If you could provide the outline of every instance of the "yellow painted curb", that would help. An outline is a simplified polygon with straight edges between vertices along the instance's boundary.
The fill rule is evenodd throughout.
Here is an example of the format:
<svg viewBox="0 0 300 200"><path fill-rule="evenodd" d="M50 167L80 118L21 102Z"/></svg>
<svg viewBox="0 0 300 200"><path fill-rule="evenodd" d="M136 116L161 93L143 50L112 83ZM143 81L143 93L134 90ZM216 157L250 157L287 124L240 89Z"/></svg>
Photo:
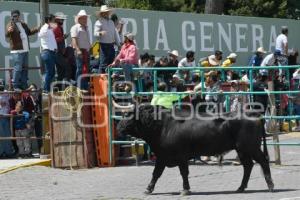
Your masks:
<svg viewBox="0 0 300 200"><path fill-rule="evenodd" d="M18 165L16 166L10 167L4 170L0 170L0 174L3 174L17 169L22 168L34 166L47 166L47 167L51 166L51 159L46 159L48 160L45 160L34 162L29 163L25 164Z"/></svg>

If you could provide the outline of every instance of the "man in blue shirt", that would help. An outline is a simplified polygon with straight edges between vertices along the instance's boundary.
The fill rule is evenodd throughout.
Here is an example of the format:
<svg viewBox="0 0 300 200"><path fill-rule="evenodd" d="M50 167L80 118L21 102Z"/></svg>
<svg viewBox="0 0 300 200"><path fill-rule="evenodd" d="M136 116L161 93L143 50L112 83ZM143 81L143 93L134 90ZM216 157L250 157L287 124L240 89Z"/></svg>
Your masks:
<svg viewBox="0 0 300 200"><path fill-rule="evenodd" d="M261 64L264 58L264 56L266 53L266 52L263 47L259 47L255 53L251 58L249 62L248 66L261 66ZM253 74L254 78L257 77L257 71L254 71ZM249 78L249 75L248 76Z"/></svg>
<svg viewBox="0 0 300 200"><path fill-rule="evenodd" d="M265 52L263 47L259 47L253 56L252 56L248 65L251 66L260 66L263 59L264 54L265 56L266 50Z"/></svg>

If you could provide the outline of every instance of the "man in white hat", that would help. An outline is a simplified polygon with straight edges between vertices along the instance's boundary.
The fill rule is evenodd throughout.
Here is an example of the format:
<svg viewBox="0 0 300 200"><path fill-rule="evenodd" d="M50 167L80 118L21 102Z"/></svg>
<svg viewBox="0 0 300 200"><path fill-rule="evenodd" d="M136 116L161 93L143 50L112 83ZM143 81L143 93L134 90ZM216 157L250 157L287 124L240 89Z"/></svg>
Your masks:
<svg viewBox="0 0 300 200"><path fill-rule="evenodd" d="M98 13L96 14L100 17L99 18L95 23L94 28L94 36L98 38L100 43L100 65L99 72L101 73L105 73L106 67L113 62L115 57L115 53L114 44L115 44L120 47L120 39L114 23L110 18L111 10L107 5L102 5Z"/></svg>
<svg viewBox="0 0 300 200"><path fill-rule="evenodd" d="M55 34L55 39L57 44L56 61L57 81L61 81L65 78L66 80L70 80L71 78L71 70L70 66L66 60L66 59L64 56L64 55L66 48L65 44L65 40L68 36L68 34L64 34L63 25L65 19L67 19L66 16L67 15L62 14L64 13L59 12L55 13L55 22L56 26L53 28L54 36Z"/></svg>
<svg viewBox="0 0 300 200"><path fill-rule="evenodd" d="M266 53L266 52L263 47L259 47L251 58L249 62L249 66L260 66L262 61L263 61L263 58Z"/></svg>
<svg viewBox="0 0 300 200"><path fill-rule="evenodd" d="M176 66L177 68L178 64L178 60L179 54L177 50L173 50L169 52L168 53L169 57L169 61L168 66L174 67Z"/></svg>
<svg viewBox="0 0 300 200"><path fill-rule="evenodd" d="M85 10L80 10L75 19L76 24L71 28L70 32L72 40L72 46L75 52L76 66L76 78L77 86L81 88L82 89L88 89L88 82L87 78L80 78L81 75L89 73L89 50L91 46L90 41L89 32L87 24L87 20L88 16Z"/></svg>

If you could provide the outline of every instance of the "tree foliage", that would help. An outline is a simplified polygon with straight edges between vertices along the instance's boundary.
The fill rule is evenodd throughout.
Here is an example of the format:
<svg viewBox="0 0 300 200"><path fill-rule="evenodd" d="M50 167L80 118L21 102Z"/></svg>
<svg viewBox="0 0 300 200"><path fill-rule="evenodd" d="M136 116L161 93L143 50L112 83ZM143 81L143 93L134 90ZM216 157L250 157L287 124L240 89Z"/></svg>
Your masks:
<svg viewBox="0 0 300 200"><path fill-rule="evenodd" d="M200 13L204 13L206 1L218 5L221 1L225 3L224 4L223 14L230 15L245 16L286 18L300 19L300 0L80 0L49 0L50 3L58 3L75 5L79 5L100 6L103 4L108 4L113 7L122 8L165 11L181 12ZM39 0L21 0L24 1L39 2Z"/></svg>
<svg viewBox="0 0 300 200"><path fill-rule="evenodd" d="M225 7L229 9L225 10L225 14L232 15L245 16L266 17L286 18L287 16L287 0L227 0Z"/></svg>

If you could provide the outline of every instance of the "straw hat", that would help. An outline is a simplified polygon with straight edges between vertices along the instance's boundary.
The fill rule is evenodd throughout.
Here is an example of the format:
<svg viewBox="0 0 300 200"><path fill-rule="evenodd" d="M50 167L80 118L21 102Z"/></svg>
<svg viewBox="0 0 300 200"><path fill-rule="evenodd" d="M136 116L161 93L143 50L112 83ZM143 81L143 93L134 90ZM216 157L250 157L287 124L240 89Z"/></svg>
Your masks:
<svg viewBox="0 0 300 200"><path fill-rule="evenodd" d="M58 19L62 19L63 20L67 19L67 16L65 15L61 12L56 12L55 14L55 18Z"/></svg>
<svg viewBox="0 0 300 200"><path fill-rule="evenodd" d="M229 56L227 56L227 58L231 58L236 59L237 55L238 54L232 53L231 52Z"/></svg>
<svg viewBox="0 0 300 200"><path fill-rule="evenodd" d="M169 51L168 54L173 55L177 57L179 57L179 54L177 50L171 50L173 51Z"/></svg>
<svg viewBox="0 0 300 200"><path fill-rule="evenodd" d="M98 16L102 13L104 13L112 11L113 10L106 5L102 5L100 8L100 10L96 11L96 15Z"/></svg>
<svg viewBox="0 0 300 200"><path fill-rule="evenodd" d="M111 8L110 8L106 5L102 5L100 8L99 12L102 13L104 12L108 12L112 10Z"/></svg>
<svg viewBox="0 0 300 200"><path fill-rule="evenodd" d="M259 47L256 52L265 54L266 52L263 47Z"/></svg>
<svg viewBox="0 0 300 200"><path fill-rule="evenodd" d="M214 66L217 66L221 64L221 60L217 60L215 56L216 55L210 55L208 58L209 63Z"/></svg>
<svg viewBox="0 0 300 200"><path fill-rule="evenodd" d="M134 37L135 35L129 32L130 33L127 33L123 36L125 37L132 41L134 41Z"/></svg>

